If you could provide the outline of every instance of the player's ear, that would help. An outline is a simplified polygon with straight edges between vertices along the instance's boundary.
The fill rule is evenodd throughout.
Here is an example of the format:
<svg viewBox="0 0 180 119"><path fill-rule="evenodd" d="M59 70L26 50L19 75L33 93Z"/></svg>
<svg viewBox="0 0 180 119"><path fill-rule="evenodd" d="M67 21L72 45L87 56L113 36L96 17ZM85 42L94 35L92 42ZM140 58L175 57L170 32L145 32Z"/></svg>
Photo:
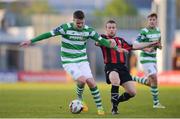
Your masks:
<svg viewBox="0 0 180 119"><path fill-rule="evenodd" d="M73 22L77 21L76 20L76 18L73 18Z"/></svg>

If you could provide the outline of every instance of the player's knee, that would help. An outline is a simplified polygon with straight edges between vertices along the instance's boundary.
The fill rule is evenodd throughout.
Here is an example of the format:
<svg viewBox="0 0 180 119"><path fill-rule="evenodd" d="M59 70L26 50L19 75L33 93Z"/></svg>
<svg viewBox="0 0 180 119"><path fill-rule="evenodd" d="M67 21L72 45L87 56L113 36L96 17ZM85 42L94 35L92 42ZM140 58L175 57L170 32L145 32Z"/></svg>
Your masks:
<svg viewBox="0 0 180 119"><path fill-rule="evenodd" d="M150 80L147 80L147 84L145 85L150 86L151 86L151 84Z"/></svg>
<svg viewBox="0 0 180 119"><path fill-rule="evenodd" d="M151 81L151 83L157 83L157 75L155 74L150 75L149 77Z"/></svg>
<svg viewBox="0 0 180 119"><path fill-rule="evenodd" d="M136 95L136 90L133 90L128 92L132 98L133 97Z"/></svg>
<svg viewBox="0 0 180 119"><path fill-rule="evenodd" d="M120 80L118 79L110 79L112 85L117 85L117 87L120 83Z"/></svg>
<svg viewBox="0 0 180 119"><path fill-rule="evenodd" d="M91 88L92 88L96 87L96 83L94 79L92 78L90 78L86 80L87 85Z"/></svg>
<svg viewBox="0 0 180 119"><path fill-rule="evenodd" d="M133 91L129 94L133 97L136 95L136 91Z"/></svg>
<svg viewBox="0 0 180 119"><path fill-rule="evenodd" d="M78 78L77 81L79 84L85 84L86 82L86 78L83 76L82 76Z"/></svg>
<svg viewBox="0 0 180 119"><path fill-rule="evenodd" d="M153 80L157 79L157 75L155 74L151 74L153 75L148 76Z"/></svg>

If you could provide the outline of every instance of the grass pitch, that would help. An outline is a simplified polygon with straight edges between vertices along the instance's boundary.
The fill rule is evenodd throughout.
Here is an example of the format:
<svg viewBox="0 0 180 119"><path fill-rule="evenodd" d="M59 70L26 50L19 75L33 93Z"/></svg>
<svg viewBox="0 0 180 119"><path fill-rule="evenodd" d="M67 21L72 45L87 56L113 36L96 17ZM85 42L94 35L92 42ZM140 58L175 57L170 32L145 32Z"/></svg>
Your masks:
<svg viewBox="0 0 180 119"><path fill-rule="evenodd" d="M151 118L155 117L156 118L162 117L160 118L180 117L180 87L166 87L160 86L159 90L160 94L160 100L162 104L166 106L166 109L152 109L152 98L148 87L142 86L137 85L137 96L127 102L120 103L119 107L120 113L119 115L111 115L110 92L110 85L106 85L105 83L99 83L98 86L100 90L104 107L106 112L105 116L98 116L96 110L95 104L89 90L86 85L86 88L84 94L84 101L88 104L89 110L87 113L83 112L80 114L71 114L68 109L70 101L76 98L75 89L75 84L48 84L20 83L15 84L0 84L0 118L13 118L11 117L20 118L40 118L38 117L45 118L102 118L121 118L128 117L126 118L134 117L141 118L139 117L147 118L145 117ZM121 94L123 91L121 88L120 90Z"/></svg>

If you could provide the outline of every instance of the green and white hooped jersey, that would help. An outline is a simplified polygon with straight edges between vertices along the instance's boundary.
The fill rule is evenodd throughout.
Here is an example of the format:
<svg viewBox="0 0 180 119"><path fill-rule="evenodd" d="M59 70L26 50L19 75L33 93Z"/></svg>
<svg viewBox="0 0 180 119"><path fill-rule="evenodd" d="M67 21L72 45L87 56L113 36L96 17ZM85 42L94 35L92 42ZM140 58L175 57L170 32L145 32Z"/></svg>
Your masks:
<svg viewBox="0 0 180 119"><path fill-rule="evenodd" d="M160 30L159 28L152 29L144 28L142 30L141 28L140 34L137 39L138 42L151 42L160 40L161 37ZM152 49L152 52L143 51L143 50L141 51L140 56L140 61L142 64L147 63L156 63L157 61L156 57L157 51L157 47L152 47L153 51Z"/></svg>
<svg viewBox="0 0 180 119"><path fill-rule="evenodd" d="M91 28L85 25L83 29L79 30L74 28L73 23L67 23L65 24L64 24L51 31L51 35L54 36L58 35L62 35L61 52L61 56L62 64L72 63L76 63L85 61L89 61L87 59L86 47L86 43L88 39L92 39L98 41L102 40L102 37L96 32Z"/></svg>

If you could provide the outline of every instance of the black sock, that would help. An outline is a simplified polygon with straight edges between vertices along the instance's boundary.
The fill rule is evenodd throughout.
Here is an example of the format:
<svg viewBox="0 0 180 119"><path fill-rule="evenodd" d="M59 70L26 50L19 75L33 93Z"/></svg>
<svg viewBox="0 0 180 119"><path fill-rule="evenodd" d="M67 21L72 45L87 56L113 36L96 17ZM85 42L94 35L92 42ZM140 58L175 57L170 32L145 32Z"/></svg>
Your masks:
<svg viewBox="0 0 180 119"><path fill-rule="evenodd" d="M119 92L119 86L112 85L111 90L111 101L113 104L114 105L118 105L117 102L118 102Z"/></svg>
<svg viewBox="0 0 180 119"><path fill-rule="evenodd" d="M120 96L119 95L118 101L121 102L126 101L135 96L131 96L129 93L125 92Z"/></svg>

